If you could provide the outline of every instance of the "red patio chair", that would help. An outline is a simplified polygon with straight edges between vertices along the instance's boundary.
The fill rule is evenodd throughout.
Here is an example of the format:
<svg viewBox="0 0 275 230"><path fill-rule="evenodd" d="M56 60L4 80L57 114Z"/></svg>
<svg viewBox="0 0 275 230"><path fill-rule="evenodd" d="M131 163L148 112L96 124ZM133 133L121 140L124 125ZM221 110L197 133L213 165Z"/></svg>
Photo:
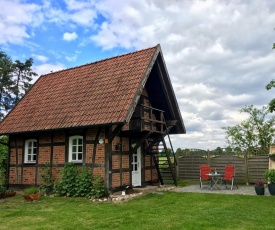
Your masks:
<svg viewBox="0 0 275 230"><path fill-rule="evenodd" d="M231 181L231 191L233 188L234 183L238 189L238 185L236 184L235 173L235 169L234 165L226 165L225 167L225 171L224 175L221 179L221 183L225 183L224 184L227 189L227 185L226 183L227 181Z"/></svg>
<svg viewBox="0 0 275 230"><path fill-rule="evenodd" d="M200 188L203 189L203 183L204 181L208 181L210 186L211 184L211 179L208 174L210 173L210 166L208 165L201 165L200 168Z"/></svg>

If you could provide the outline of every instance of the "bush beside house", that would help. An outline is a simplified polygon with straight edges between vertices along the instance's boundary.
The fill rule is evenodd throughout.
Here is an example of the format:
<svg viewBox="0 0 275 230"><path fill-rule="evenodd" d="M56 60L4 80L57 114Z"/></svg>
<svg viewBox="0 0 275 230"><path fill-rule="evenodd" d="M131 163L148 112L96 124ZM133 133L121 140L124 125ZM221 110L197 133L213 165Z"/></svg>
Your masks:
<svg viewBox="0 0 275 230"><path fill-rule="evenodd" d="M40 189L45 195L54 194L57 196L78 197L97 198L104 197L108 195L107 188L104 181L101 177L97 175L93 177L91 168L85 166L79 167L72 163L67 163L61 171L61 178L53 181L51 177L51 172L49 166L49 164L45 164L44 170L41 175L42 179L42 183Z"/></svg>

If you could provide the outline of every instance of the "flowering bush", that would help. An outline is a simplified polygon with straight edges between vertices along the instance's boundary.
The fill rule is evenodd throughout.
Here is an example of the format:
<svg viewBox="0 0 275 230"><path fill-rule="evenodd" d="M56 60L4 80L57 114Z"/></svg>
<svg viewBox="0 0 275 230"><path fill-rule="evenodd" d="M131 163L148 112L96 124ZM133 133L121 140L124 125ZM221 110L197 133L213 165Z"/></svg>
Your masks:
<svg viewBox="0 0 275 230"><path fill-rule="evenodd" d="M264 183L262 181L258 181L253 185L256 187L264 187Z"/></svg>

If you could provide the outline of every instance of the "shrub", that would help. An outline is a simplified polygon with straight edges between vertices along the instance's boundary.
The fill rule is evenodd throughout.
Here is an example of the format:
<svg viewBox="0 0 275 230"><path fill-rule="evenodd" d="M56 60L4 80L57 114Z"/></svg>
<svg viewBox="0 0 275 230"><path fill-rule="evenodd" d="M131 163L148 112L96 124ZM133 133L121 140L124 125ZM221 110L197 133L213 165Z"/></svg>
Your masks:
<svg viewBox="0 0 275 230"><path fill-rule="evenodd" d="M88 168L84 166L84 167L79 168L79 169L76 182L75 185L76 190L75 192L75 196L80 197L89 197L91 193L92 187L92 174L91 169Z"/></svg>
<svg viewBox="0 0 275 230"><path fill-rule="evenodd" d="M265 179L269 182L267 183L274 184L275 184L275 169L267 169L264 174Z"/></svg>
<svg viewBox="0 0 275 230"><path fill-rule="evenodd" d="M90 197L98 198L106 196L108 194L107 189L104 183L104 180L98 176L92 177L92 173L91 169L85 166L81 167L78 167L71 163L67 163L61 172L61 178L55 181L54 186L54 193L58 196L79 197L83 197L92 198Z"/></svg>
<svg viewBox="0 0 275 230"><path fill-rule="evenodd" d="M1 165L0 163L0 193L3 193L6 188L6 171ZM0 160L1 162L1 158Z"/></svg>
<svg viewBox="0 0 275 230"><path fill-rule="evenodd" d="M59 196L66 196L71 197L76 196L76 187L75 185L77 180L78 174L78 168L72 163L67 163L61 171L61 179L55 181L54 188L54 192Z"/></svg>
<svg viewBox="0 0 275 230"><path fill-rule="evenodd" d="M45 163L44 167L42 167L41 177L42 181L39 188L42 195L47 194L45 195L49 195L53 193L53 182L51 170L50 165L50 163Z"/></svg>
<svg viewBox="0 0 275 230"><path fill-rule="evenodd" d="M98 175L97 175L93 177L93 184L92 188L93 187L91 195L90 193L91 197L95 198L99 198L107 196L108 194L107 188L105 184L103 179Z"/></svg>
<svg viewBox="0 0 275 230"><path fill-rule="evenodd" d="M1 136L0 139L0 173L0 193L4 193L6 189L7 180L6 179L6 171L7 163L8 149L7 145L1 143L8 143L8 139L7 136Z"/></svg>
<svg viewBox="0 0 275 230"><path fill-rule="evenodd" d="M4 194L6 192L6 188L4 187L0 187L0 194Z"/></svg>

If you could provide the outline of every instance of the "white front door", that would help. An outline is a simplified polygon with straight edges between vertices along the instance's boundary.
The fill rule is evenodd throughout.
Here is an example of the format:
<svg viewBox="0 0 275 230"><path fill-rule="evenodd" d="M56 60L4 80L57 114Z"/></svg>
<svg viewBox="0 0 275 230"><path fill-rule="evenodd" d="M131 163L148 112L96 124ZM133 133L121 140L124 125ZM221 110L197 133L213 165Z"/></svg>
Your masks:
<svg viewBox="0 0 275 230"><path fill-rule="evenodd" d="M136 152L133 153L132 160L132 185L135 186L141 186L141 148L139 147Z"/></svg>

